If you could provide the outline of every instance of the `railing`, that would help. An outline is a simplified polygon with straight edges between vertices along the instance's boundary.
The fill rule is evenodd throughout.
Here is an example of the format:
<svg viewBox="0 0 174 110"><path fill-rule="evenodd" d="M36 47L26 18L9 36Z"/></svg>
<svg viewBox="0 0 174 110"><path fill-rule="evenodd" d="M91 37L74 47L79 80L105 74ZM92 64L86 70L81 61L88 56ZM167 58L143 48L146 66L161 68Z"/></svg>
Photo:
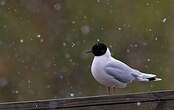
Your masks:
<svg viewBox="0 0 174 110"><path fill-rule="evenodd" d="M40 110L44 109L63 109L70 108L76 110L76 108L81 108L95 106L102 106L124 104L139 103L154 102L158 102L165 101L174 100L174 91L158 91L156 92L138 93L129 94L112 96L96 96L84 97L70 98L58 99L42 100L28 101L12 102L0 103L0 109L4 110L5 109L13 109L19 110L32 109L36 109Z"/></svg>

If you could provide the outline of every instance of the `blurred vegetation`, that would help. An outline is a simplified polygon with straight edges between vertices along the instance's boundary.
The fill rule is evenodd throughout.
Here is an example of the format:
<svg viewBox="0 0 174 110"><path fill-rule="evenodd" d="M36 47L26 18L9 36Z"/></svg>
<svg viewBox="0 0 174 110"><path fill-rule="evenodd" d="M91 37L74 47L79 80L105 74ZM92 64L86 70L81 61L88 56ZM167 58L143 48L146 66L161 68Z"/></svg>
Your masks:
<svg viewBox="0 0 174 110"><path fill-rule="evenodd" d="M107 94L105 87L97 83L93 78L90 71L90 66L92 62L93 56L84 54L84 51L90 49L92 45L98 41L104 42L111 48L112 54L114 57L141 71L149 73L155 73L164 80L161 81L148 83L142 82L131 83L127 88L117 90L118 94L124 93L149 91L169 89L173 89L174 66L174 39L173 35L174 23L174 16L173 12L174 6L174 1L170 0L161 1L163 0L133 0L129 1L123 0L0 0L0 94L1 102L8 101L44 99L53 98L70 97Z"/></svg>

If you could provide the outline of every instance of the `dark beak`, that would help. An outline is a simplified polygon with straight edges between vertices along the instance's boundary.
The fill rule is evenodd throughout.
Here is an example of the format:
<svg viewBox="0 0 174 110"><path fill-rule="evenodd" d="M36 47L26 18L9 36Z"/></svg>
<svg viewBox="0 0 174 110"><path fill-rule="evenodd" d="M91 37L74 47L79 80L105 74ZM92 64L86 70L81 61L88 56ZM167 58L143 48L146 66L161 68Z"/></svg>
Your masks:
<svg viewBox="0 0 174 110"><path fill-rule="evenodd" d="M89 50L85 51L86 54L88 54L92 53L92 50Z"/></svg>

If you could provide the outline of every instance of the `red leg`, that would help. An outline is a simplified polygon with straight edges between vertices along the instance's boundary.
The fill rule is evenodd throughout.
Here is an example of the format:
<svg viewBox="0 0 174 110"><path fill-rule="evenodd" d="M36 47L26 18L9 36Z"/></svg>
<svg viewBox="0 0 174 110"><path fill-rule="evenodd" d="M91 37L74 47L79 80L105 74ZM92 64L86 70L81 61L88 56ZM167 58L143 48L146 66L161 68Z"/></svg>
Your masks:
<svg viewBox="0 0 174 110"><path fill-rule="evenodd" d="M113 87L113 96L115 96L115 87Z"/></svg>
<svg viewBox="0 0 174 110"><path fill-rule="evenodd" d="M110 87L108 87L108 94L110 97Z"/></svg>

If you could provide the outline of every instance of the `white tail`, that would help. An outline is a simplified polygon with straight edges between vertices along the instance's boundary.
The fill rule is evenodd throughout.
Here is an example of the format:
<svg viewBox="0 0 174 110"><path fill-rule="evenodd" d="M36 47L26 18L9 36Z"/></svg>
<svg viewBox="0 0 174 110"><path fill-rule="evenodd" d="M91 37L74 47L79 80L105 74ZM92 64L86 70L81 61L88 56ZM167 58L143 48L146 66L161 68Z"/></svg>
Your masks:
<svg viewBox="0 0 174 110"><path fill-rule="evenodd" d="M149 74L143 73L137 70L133 71L136 72L132 74L136 77L136 79L139 81L159 81L163 79L159 78L156 78L156 75L154 74Z"/></svg>

